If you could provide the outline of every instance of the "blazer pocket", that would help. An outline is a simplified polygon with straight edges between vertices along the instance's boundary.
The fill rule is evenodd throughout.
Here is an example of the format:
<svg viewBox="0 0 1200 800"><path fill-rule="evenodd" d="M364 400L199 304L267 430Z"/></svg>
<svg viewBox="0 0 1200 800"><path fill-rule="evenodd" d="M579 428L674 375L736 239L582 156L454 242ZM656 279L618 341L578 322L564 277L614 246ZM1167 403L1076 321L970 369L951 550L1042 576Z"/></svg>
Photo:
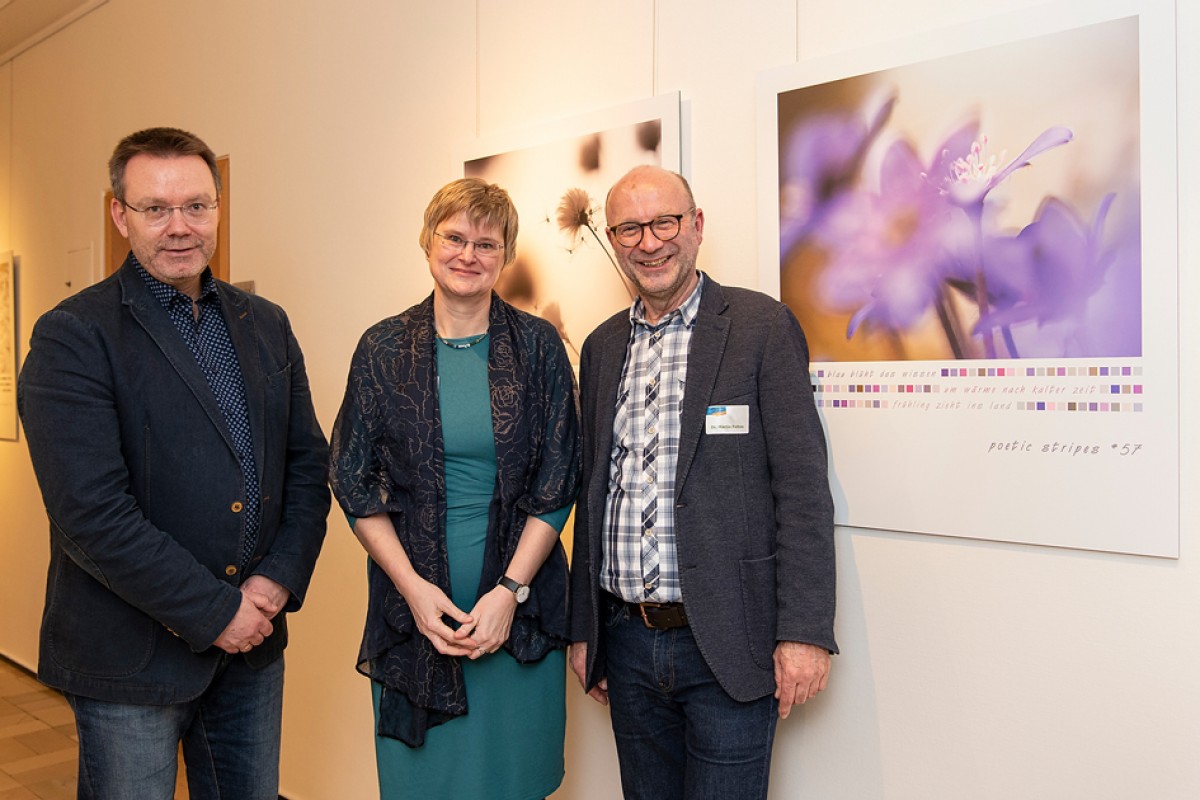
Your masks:
<svg viewBox="0 0 1200 800"><path fill-rule="evenodd" d="M265 384L270 395L279 394L285 397L290 396L290 390L292 366L290 362L280 369L265 376Z"/></svg>
<svg viewBox="0 0 1200 800"><path fill-rule="evenodd" d="M46 616L46 639L49 653L54 661L63 668L79 674L105 678L125 678L142 671L151 662L158 623L114 594L66 557L59 557L53 578L52 593Z"/></svg>
<svg viewBox="0 0 1200 800"><path fill-rule="evenodd" d="M291 384L292 366L289 362L280 369L265 376L264 383L264 392L268 425L280 424L286 428L291 406Z"/></svg>
<svg viewBox="0 0 1200 800"><path fill-rule="evenodd" d="M757 379L754 375L727 386L716 386L712 394L713 402L709 405L730 405L748 401L757 396Z"/></svg>
<svg viewBox="0 0 1200 800"><path fill-rule="evenodd" d="M773 554L764 558L744 560L740 561L741 586L744 620L750 653L755 663L765 669L773 669L773 656L776 644L777 616L776 581L776 556Z"/></svg>
<svg viewBox="0 0 1200 800"><path fill-rule="evenodd" d="M267 375L265 379L268 384L272 386L277 386L279 382L290 383L290 376L292 368L292 364L290 362L283 365L283 367Z"/></svg>

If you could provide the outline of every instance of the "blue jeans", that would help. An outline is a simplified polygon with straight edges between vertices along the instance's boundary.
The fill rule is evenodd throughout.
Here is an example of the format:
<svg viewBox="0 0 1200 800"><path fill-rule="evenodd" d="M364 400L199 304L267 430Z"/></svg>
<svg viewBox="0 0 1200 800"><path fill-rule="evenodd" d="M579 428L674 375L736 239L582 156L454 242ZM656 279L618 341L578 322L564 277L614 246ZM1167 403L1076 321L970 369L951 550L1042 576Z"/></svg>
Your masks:
<svg viewBox="0 0 1200 800"><path fill-rule="evenodd" d="M771 752L777 719L777 701L770 695L744 704L731 698L716 681L699 650L689 627L661 630L648 629L639 616L631 615L627 608L610 603L606 631L608 693L625 800L711 800L766 799Z"/></svg>
<svg viewBox="0 0 1200 800"><path fill-rule="evenodd" d="M284 661L282 657L261 670L250 669L243 657L226 655L208 689L194 701L163 706L112 703L70 694L66 696L75 713L79 742L78 799L83 800L169 800L174 797L178 747L182 743L191 800L237 799L242 800L276 800L278 796L278 773Z"/></svg>

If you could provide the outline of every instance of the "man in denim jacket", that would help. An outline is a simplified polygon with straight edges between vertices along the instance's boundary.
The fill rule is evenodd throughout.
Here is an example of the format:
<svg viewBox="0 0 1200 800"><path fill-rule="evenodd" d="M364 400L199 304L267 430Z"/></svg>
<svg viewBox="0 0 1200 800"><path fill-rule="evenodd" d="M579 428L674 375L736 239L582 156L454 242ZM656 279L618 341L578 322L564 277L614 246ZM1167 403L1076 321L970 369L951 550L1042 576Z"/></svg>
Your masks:
<svg viewBox="0 0 1200 800"><path fill-rule="evenodd" d="M119 143L111 159L112 217L133 251L116 274L60 303L37 321L18 386L18 404L50 523L51 556L39 652L39 679L63 691L75 711L79 737L79 798L172 798L178 747L183 746L192 797L277 798L285 613L300 607L321 545L330 501L325 481L327 446L314 414L302 355L282 308L214 279L207 266L217 239L220 180L212 150L190 132L156 127L129 135Z"/></svg>

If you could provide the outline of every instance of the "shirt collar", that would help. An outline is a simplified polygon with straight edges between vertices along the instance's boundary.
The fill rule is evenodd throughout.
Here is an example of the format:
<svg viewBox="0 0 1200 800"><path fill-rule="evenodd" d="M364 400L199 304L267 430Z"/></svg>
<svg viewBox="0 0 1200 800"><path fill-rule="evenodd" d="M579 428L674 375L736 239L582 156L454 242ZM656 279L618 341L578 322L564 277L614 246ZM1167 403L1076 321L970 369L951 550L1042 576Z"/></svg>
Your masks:
<svg viewBox="0 0 1200 800"><path fill-rule="evenodd" d="M690 328L694 325L696 316L699 308L705 277L704 273L698 271L698 279L697 284L684 302L674 310L652 325L646 321L644 304L640 296L636 298L630 309L630 321L635 326L639 325L653 329L662 327L678 316L682 321L685 328Z"/></svg>
<svg viewBox="0 0 1200 800"><path fill-rule="evenodd" d="M168 309L181 298L191 306L192 299L174 287L153 277L140 263L136 257L131 254L130 259L136 272L145 282L153 295L164 308ZM201 276L201 291L196 303L209 302L216 299L216 283L210 268L206 267Z"/></svg>

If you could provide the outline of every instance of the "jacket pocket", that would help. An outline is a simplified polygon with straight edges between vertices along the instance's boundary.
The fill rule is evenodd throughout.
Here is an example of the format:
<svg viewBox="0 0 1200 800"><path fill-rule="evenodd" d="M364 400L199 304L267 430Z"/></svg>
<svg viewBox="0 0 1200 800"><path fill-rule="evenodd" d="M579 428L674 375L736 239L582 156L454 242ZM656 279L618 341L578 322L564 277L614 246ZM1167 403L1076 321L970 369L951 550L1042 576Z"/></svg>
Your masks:
<svg viewBox="0 0 1200 800"><path fill-rule="evenodd" d="M131 676L145 669L153 656L158 623L111 592L65 556L56 559L45 618L45 636L49 654L55 663L67 670L83 675L107 678L121 678Z"/></svg>
<svg viewBox="0 0 1200 800"><path fill-rule="evenodd" d="M757 666L773 670L773 656L776 643L777 615L776 582L776 556L773 554L765 558L742 560L740 565L742 600L746 634L751 655Z"/></svg>
<svg viewBox="0 0 1200 800"><path fill-rule="evenodd" d="M278 420L282 422L285 430L291 405L292 366L289 362L280 369L265 376L264 381L265 401L268 420Z"/></svg>
<svg viewBox="0 0 1200 800"><path fill-rule="evenodd" d="M757 379L754 375L728 385L715 387L712 396L715 405L727 405L744 403L757 397Z"/></svg>
<svg viewBox="0 0 1200 800"><path fill-rule="evenodd" d="M292 366L289 362L281 368L265 376L265 380L269 387L274 390L281 387L285 389L290 388Z"/></svg>

